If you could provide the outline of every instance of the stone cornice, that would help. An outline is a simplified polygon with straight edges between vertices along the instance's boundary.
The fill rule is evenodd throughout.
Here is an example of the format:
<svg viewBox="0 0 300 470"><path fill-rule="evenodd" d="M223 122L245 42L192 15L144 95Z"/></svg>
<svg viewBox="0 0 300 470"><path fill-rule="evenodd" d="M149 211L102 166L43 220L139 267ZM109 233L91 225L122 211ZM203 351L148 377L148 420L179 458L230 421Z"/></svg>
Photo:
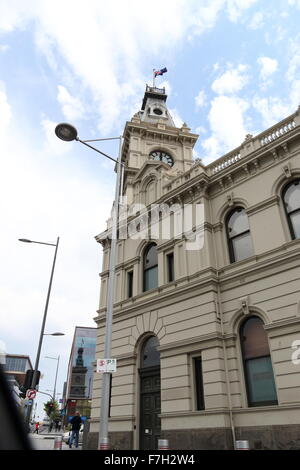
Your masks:
<svg viewBox="0 0 300 470"><path fill-rule="evenodd" d="M275 195L265 200L246 209L246 213L249 215L251 215L263 210L267 209L269 207L276 205L278 205L280 201L280 197L277 195Z"/></svg>
<svg viewBox="0 0 300 470"><path fill-rule="evenodd" d="M128 121L125 126L124 135L124 139L127 138L128 140L133 133L140 135L144 138L165 138L165 140L174 141L184 141L189 142L194 145L199 137L198 134L194 134L189 132L184 131L180 128L173 127L165 125L163 129L159 128L157 124L148 123L143 121L131 122L133 121Z"/></svg>
<svg viewBox="0 0 300 470"><path fill-rule="evenodd" d="M267 412L274 413L274 411L283 412L287 410L294 410L298 412L300 408L300 404L291 404L286 405L276 405L266 406L238 408L232 408L231 412L234 414L255 413L265 413ZM169 412L161 413L160 416L162 418L172 418L189 417L198 416L227 414L231 413L229 409L220 407L221 408L210 409L198 411L183 411Z"/></svg>
<svg viewBox="0 0 300 470"><path fill-rule="evenodd" d="M258 276L261 271L264 277L269 276L269 272L268 274L265 269L273 269L278 266L286 265L288 261L290 263L300 258L300 252L297 245L300 245L300 238L287 244L273 250L268 253L269 257L267 257L265 253L251 257L237 263L233 263L223 267L218 270L220 282L223 286L234 281L240 281L245 275L248 279L250 275ZM283 249L289 246L295 246L295 250L288 252L284 251ZM289 269L290 265L286 268Z"/></svg>
<svg viewBox="0 0 300 470"><path fill-rule="evenodd" d="M196 350L203 347L205 342L205 348L210 346L213 347L217 346L222 347L221 341L224 339L221 333L215 332L216 333L207 334L169 343L165 345L160 345L158 348L161 354L161 358L168 357L174 355L178 355L180 349L186 349L190 352L194 352L192 347L194 344Z"/></svg>
<svg viewBox="0 0 300 470"><path fill-rule="evenodd" d="M300 316L296 316L294 317L289 318L282 320L281 320L267 324L264 327L265 330L270 331L269 336L272 337L279 336L283 334L282 328L283 329L284 327L284 329L297 326L299 329L299 340L300 338ZM281 331L276 331L276 330L280 330Z"/></svg>

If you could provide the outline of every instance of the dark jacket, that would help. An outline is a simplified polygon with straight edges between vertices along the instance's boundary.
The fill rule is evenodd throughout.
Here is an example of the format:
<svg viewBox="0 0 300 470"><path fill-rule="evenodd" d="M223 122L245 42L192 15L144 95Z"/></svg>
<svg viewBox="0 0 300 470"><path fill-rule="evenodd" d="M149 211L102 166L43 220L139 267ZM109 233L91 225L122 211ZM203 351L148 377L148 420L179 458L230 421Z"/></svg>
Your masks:
<svg viewBox="0 0 300 470"><path fill-rule="evenodd" d="M80 416L75 415L71 420L70 422L72 425L72 430L80 430L80 425L81 427L82 420Z"/></svg>

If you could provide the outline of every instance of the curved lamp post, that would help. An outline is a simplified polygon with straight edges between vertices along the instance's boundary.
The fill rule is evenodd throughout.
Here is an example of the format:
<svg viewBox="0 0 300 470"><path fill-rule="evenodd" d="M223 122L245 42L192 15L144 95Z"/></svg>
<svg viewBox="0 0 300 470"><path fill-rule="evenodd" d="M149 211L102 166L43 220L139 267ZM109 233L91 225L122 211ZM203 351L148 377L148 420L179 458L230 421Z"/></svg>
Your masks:
<svg viewBox="0 0 300 470"><path fill-rule="evenodd" d="M34 370L31 385L31 389L36 389L36 384L37 380L39 363L42 345L43 339L46 320L51 290L56 259L59 242L59 238L58 236L56 244L43 242L28 240L30 239L19 239L19 241L27 243L33 243L45 245L54 246L55 250L50 279L46 300L44 311L43 319L41 328L39 341ZM32 405L29 405L29 410L27 414L26 421L29 424L30 420L32 409ZM54 333L49 335L58 336L62 336L64 333Z"/></svg>
<svg viewBox="0 0 300 470"><path fill-rule="evenodd" d="M54 385L53 396L53 402L55 401L56 391L57 376L58 372L59 365L60 355L57 357L55 357L45 356L45 358L56 360L57 362L56 372Z"/></svg>
<svg viewBox="0 0 300 470"><path fill-rule="evenodd" d="M117 230L120 198L122 195L122 181L123 183L122 170L124 166L121 160L122 142L122 136L118 137L98 139L83 141L78 138L78 134L75 127L66 123L61 123L56 126L55 133L60 140L69 141L76 140L99 153L109 159L117 163L117 177L115 191L115 195L113 211L112 233L109 266L109 272L107 298L106 324L105 331L104 359L111 359L111 340L112 334L114 281L115 277ZM110 384L110 372L104 372L102 378L101 409L98 449L101 450L109 449L108 430L109 406ZM108 140L119 140L119 152L117 160L88 144L87 142L102 141Z"/></svg>

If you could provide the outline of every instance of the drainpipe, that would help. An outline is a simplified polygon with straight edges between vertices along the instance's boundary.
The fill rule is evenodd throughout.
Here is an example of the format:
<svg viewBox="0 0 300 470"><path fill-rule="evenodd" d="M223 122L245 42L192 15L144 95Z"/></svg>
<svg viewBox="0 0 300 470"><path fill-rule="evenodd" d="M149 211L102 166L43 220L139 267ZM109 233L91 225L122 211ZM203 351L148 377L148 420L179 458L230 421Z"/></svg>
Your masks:
<svg viewBox="0 0 300 470"><path fill-rule="evenodd" d="M236 439L234 421L232 409L232 402L231 398L230 385L227 356L225 339L224 328L223 315L223 311L221 299L221 295L219 277L219 272L217 260L217 254L216 249L215 236L213 242L216 263L217 279L217 291L218 309L220 317L221 323L222 344L223 350L224 361L227 393L228 405L230 421L234 450L236 450ZM212 213L211 202L209 199L210 213Z"/></svg>

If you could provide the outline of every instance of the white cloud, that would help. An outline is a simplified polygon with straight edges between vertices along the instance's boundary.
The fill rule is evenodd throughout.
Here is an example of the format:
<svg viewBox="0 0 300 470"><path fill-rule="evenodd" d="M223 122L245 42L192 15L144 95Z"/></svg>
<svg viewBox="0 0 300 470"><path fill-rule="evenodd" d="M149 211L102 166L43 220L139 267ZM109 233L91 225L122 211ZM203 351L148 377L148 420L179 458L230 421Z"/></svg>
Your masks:
<svg viewBox="0 0 300 470"><path fill-rule="evenodd" d="M198 135L205 134L207 132L205 128L206 127L200 126L198 126L197 128L196 126L195 133L200 134Z"/></svg>
<svg viewBox="0 0 300 470"><path fill-rule="evenodd" d="M251 19L250 23L248 25L249 28L255 30L261 28L264 24L264 14L261 12L256 12Z"/></svg>
<svg viewBox="0 0 300 470"><path fill-rule="evenodd" d="M35 35L36 47L45 55L49 64L58 75L58 81L67 89L70 96L77 100L82 99L61 79L67 75L77 80L76 88L91 91L91 111L98 115L98 128L101 134L109 133L112 127L124 122L124 115L141 94L144 88L145 77L144 72L144 55L150 51L153 57L158 51L162 57L169 53L172 44L172 54L187 36L193 37L213 27L221 14L225 10L231 21L236 21L245 10L253 5L256 0L204 0L199 4L198 0L191 0L187 2L180 0L153 0L150 8L145 15L145 4L139 0L112 0L108 2L101 0L89 0L88 9L83 1L73 2L71 9L69 1L53 0L29 0L25 2L13 0L4 3L4 11L0 19L0 31L11 31L16 28L23 28L30 23L31 29ZM82 113L81 106L73 101L64 103L63 112L69 115ZM59 67L60 58L65 61L64 71Z"/></svg>
<svg viewBox="0 0 300 470"><path fill-rule="evenodd" d="M5 86L4 82L0 81L0 138L3 139L5 138L8 127L11 120L12 115L11 108L7 100L7 96L5 90Z"/></svg>
<svg viewBox="0 0 300 470"><path fill-rule="evenodd" d="M0 43L0 54L1 52L5 53L8 49L9 51L9 46L7 45L1 45Z"/></svg>
<svg viewBox="0 0 300 470"><path fill-rule="evenodd" d="M206 152L206 163L214 160L224 154L228 151L240 145L249 131L245 126L244 121L244 112L249 108L249 103L236 97L218 96L212 102L208 118L211 130L211 136L202 143L202 146Z"/></svg>
<svg viewBox="0 0 300 470"><path fill-rule="evenodd" d="M221 95L228 93L236 93L242 89L248 82L249 78L246 74L248 67L240 63L237 68L228 70L222 75L213 82L212 86L212 90L216 93Z"/></svg>
<svg viewBox="0 0 300 470"><path fill-rule="evenodd" d="M205 106L206 102L206 95L204 90L201 90L195 98L196 107L199 108Z"/></svg>
<svg viewBox="0 0 300 470"><path fill-rule="evenodd" d="M257 59L258 64L261 66L260 77L264 80L268 79L273 73L277 71L278 67L278 61L269 57L264 56Z"/></svg>
<svg viewBox="0 0 300 470"><path fill-rule="evenodd" d="M292 6L296 6L296 7L300 8L300 0L288 0L288 4Z"/></svg>
<svg viewBox="0 0 300 470"><path fill-rule="evenodd" d="M231 21L236 22L240 18L243 13L244 10L249 8L254 5L257 1L258 0L227 0L227 10L229 18Z"/></svg>
<svg viewBox="0 0 300 470"><path fill-rule="evenodd" d="M66 143L56 137L55 132L55 128L57 123L50 120L46 118L41 120L41 125L45 135L45 150L52 156L65 154L70 151L72 147L72 143Z"/></svg>
<svg viewBox="0 0 300 470"><path fill-rule="evenodd" d="M178 110L175 108L171 108L173 109L169 109L169 111L173 119L175 126L181 128L184 122L185 122L181 117L179 114Z"/></svg>
<svg viewBox="0 0 300 470"><path fill-rule="evenodd" d="M253 106L261 115L263 120L263 124L265 128L271 127L273 125L277 122L282 119L290 113L290 106L278 97L273 97L263 98L256 96L253 100Z"/></svg>
<svg viewBox="0 0 300 470"><path fill-rule="evenodd" d="M80 100L80 99L71 96L67 89L63 85L58 85L58 93L57 97L58 101L62 107L62 111L64 115L67 119L72 121L84 117L84 107Z"/></svg>

